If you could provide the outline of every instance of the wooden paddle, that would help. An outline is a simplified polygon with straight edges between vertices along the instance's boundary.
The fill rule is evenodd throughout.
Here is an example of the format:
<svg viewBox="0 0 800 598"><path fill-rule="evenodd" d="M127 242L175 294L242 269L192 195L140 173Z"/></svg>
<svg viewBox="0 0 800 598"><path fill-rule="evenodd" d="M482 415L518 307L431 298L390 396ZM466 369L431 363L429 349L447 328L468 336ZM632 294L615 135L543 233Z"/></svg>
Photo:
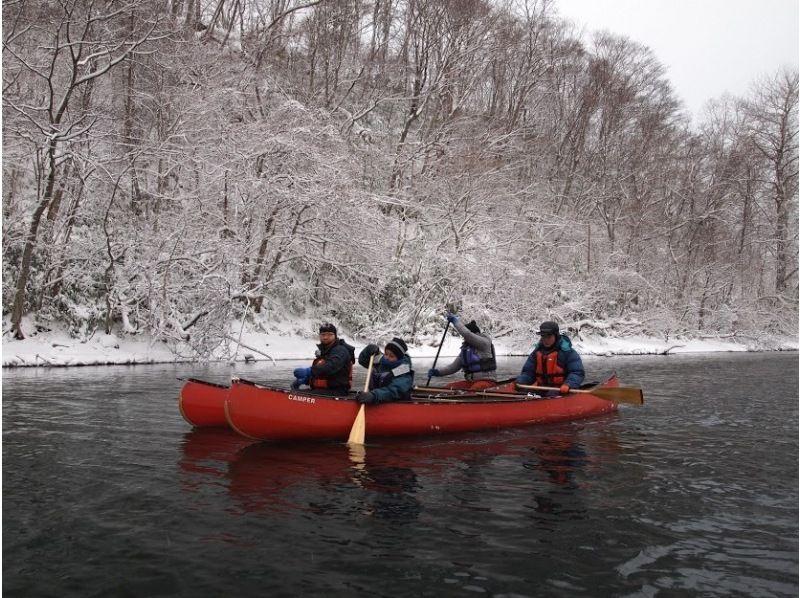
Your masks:
<svg viewBox="0 0 800 598"><path fill-rule="evenodd" d="M423 387L418 386L414 386L412 390L414 391L427 392L436 392L447 393L468 391L469 392L475 392L468 389L463 389L443 387L431 387L427 386ZM510 378L498 381L493 386L482 389L480 392L486 392L484 391L492 392L492 389L515 381L517 378Z"/></svg>
<svg viewBox="0 0 800 598"><path fill-rule="evenodd" d="M632 387L595 387L587 390L575 389L570 389L570 393L579 393L590 394L609 401L642 405L644 402L643 393L640 388ZM531 385L526 385L516 384L517 388L528 390L555 391L559 391L559 387L547 387Z"/></svg>
<svg viewBox="0 0 800 598"><path fill-rule="evenodd" d="M365 405L362 403L352 426L348 440L348 444L356 444L363 445L365 438ZM371 375L374 359L377 355L371 355L369 363L364 388L364 392L368 392Z"/></svg>
<svg viewBox="0 0 800 598"><path fill-rule="evenodd" d="M451 394L434 394L428 395L418 394L412 395L412 400L419 402L501 402L509 399L519 401L529 401L534 399L533 395L520 393L507 393L488 391L458 391ZM544 397L537 397L535 400L546 400Z"/></svg>
<svg viewBox="0 0 800 598"><path fill-rule="evenodd" d="M453 389L441 387L422 387L416 386L411 390L416 391L434 393L452 393L457 391L459 389Z"/></svg>

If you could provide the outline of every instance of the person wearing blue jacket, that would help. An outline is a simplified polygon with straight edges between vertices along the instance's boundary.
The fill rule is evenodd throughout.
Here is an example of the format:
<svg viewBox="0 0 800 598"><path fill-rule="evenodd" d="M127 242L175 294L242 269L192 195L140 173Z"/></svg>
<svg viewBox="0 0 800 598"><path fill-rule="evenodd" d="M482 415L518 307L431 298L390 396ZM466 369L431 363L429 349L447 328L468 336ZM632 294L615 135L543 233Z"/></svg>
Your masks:
<svg viewBox="0 0 800 598"><path fill-rule="evenodd" d="M573 348L570 339L565 335L560 333L558 324L551 321L541 323L539 331L540 339L533 351L527 359L516 381L517 385L529 385L559 387L558 391L549 391L546 396L566 395L574 388L579 388L584 381L585 373L581 358Z"/></svg>
<svg viewBox="0 0 800 598"><path fill-rule="evenodd" d="M409 400L414 384L414 374L411 359L407 354L408 347L402 339L395 337L386 344L382 357L374 361L368 391L359 392L356 397L359 403L366 404L376 404L394 401ZM369 367L370 358L381 354L377 344L369 344L361 352L357 361L364 367Z"/></svg>

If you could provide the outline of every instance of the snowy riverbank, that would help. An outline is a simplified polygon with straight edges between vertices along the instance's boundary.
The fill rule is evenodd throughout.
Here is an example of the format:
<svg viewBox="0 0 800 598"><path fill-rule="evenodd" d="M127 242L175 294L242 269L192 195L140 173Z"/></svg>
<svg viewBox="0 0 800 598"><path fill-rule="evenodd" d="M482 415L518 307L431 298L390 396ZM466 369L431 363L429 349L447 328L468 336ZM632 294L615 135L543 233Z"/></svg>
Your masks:
<svg viewBox="0 0 800 598"><path fill-rule="evenodd" d="M37 366L67 366L164 363L191 361L188 351L184 357L175 354L167 344L138 336L96 334L86 340L71 338L67 333L55 331L34 334L20 342L4 336L2 343L2 367ZM575 348L583 355L627 355L670 354L699 352L798 351L798 339L794 337L775 337L751 339L671 338L667 340L645 337L612 338L597 336L575 340ZM297 334L296 331L275 329L271 334L245 332L241 334L240 347L233 340L229 344L229 354L219 354L218 359L223 361L268 360L302 360L313 358L317 340L315 336L304 337ZM535 337L528 339L494 339L497 355L528 355ZM421 344L409 344L411 357L434 358L440 337ZM441 351L441 358L457 355L460 345L460 337L449 335ZM342 333L342 337L359 350L369 341ZM239 333L230 336L239 340Z"/></svg>

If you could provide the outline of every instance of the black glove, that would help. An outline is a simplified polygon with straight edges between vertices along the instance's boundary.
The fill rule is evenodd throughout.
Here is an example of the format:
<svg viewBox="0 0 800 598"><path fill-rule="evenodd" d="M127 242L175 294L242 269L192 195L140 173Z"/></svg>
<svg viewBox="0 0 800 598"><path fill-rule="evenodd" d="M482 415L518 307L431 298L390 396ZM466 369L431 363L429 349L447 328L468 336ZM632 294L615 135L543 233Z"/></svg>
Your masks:
<svg viewBox="0 0 800 598"><path fill-rule="evenodd" d="M377 344L370 344L365 347L366 354L370 356L375 355L379 355L381 352Z"/></svg>
<svg viewBox="0 0 800 598"><path fill-rule="evenodd" d="M376 403L376 399L375 395L371 392L364 392L362 391L357 393L356 399L359 403L367 405L368 404L372 404Z"/></svg>

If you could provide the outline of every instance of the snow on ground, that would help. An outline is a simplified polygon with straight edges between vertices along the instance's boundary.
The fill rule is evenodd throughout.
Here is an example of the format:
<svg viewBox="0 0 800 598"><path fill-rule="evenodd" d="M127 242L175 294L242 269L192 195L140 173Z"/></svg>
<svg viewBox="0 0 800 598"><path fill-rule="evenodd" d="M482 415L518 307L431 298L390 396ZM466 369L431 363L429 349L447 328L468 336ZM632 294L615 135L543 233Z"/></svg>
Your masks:
<svg viewBox="0 0 800 598"><path fill-rule="evenodd" d="M66 366L91 365L166 363L192 360L189 353L184 351L185 356L176 356L167 344L137 336L96 333L87 340L73 338L63 331L52 330L31 335L23 341L16 341L4 335L2 342L2 366ZM575 341L575 348L581 355L629 355L778 350L798 351L797 337L775 337L770 339L748 342L719 339L672 339L666 340L644 337L611 338L598 336ZM318 338L311 333L313 325L275 326L270 333L232 332L227 355L221 354L217 357L224 361L265 360L301 360L313 358ZM538 337L527 339L508 340L503 338L495 339L496 355L528 355ZM419 358L435 358L440 336L425 343L410 346L409 355ZM448 336L441 352L440 357L451 357L458 354L461 341L459 336ZM340 335L358 351L370 341L353 337L340 331ZM390 339L381 339L380 345Z"/></svg>

